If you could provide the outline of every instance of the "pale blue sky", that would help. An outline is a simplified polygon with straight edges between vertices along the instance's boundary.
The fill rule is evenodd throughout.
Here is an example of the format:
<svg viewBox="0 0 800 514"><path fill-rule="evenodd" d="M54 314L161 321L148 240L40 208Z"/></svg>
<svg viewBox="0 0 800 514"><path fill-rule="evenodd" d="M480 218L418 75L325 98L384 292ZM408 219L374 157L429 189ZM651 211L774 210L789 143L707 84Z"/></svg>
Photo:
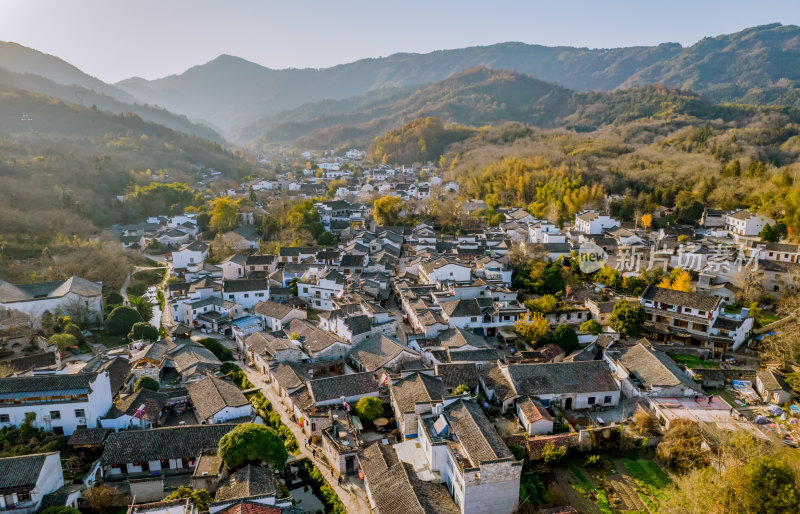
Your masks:
<svg viewBox="0 0 800 514"><path fill-rule="evenodd" d="M746 27L775 22L800 25L800 2L793 0L591 0L510 1L504 0L345 0L221 1L197 0L0 0L0 40L12 41L59 56L91 74L110 82L136 75L150 79L165 76L208 61L225 52L274 68L297 67L325 67L368 57L384 56L398 52L420 52L512 41L549 45L608 47L656 44L669 41L690 45L701 38L736 31Z"/></svg>

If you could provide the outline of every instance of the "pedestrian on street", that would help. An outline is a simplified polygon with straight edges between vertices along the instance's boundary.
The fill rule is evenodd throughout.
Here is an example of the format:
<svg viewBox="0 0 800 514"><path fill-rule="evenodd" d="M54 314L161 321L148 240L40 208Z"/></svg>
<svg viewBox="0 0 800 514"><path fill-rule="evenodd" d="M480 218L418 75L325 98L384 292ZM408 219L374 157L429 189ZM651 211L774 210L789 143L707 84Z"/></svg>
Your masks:
<svg viewBox="0 0 800 514"><path fill-rule="evenodd" d="M343 476L339 475L338 480L338 484L341 488L342 484L342 477Z"/></svg>
<svg viewBox="0 0 800 514"><path fill-rule="evenodd" d="M312 455L315 459L316 455L316 449L312 449Z"/></svg>

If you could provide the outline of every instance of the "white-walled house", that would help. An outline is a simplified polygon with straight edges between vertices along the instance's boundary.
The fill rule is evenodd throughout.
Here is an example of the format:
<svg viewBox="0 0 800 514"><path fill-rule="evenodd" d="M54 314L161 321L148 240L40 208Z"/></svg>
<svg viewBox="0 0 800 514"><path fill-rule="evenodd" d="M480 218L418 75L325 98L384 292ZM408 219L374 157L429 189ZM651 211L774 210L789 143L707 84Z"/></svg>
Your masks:
<svg viewBox="0 0 800 514"><path fill-rule="evenodd" d="M0 426L21 426L29 412L35 414L33 426L64 435L70 435L79 428L94 428L99 426L99 419L106 415L113 403L108 371L93 373L81 373L54 375L40 375L28 377L12 377L0 378Z"/></svg>
<svg viewBox="0 0 800 514"><path fill-rule="evenodd" d="M221 438L236 426L235 424L206 424L204 425L190 425L142 430L133 430L110 433L104 442L100 465L104 476L114 475L118 476L133 475L148 476L163 470L170 470L174 473L192 473L203 450L217 447Z"/></svg>
<svg viewBox="0 0 800 514"><path fill-rule="evenodd" d="M531 435L538 435L551 434L553 431L554 419L537 399L529 397L525 397L518 400L516 404L516 411L519 419L526 431Z"/></svg>
<svg viewBox="0 0 800 514"><path fill-rule="evenodd" d="M43 497L56 491L64 485L64 481L59 452L51 452L4 458L0 458L0 472L3 476L0 480L0 511L5 511L22 514L37 512L42 504ZM67 504L75 508L78 494L68 495Z"/></svg>
<svg viewBox="0 0 800 514"><path fill-rule="evenodd" d="M603 233L607 229L614 227L618 227L620 225L619 221L614 219L609 216L600 214L594 211L584 211L576 215L574 226L574 230L586 234L594 235Z"/></svg>
<svg viewBox="0 0 800 514"><path fill-rule="evenodd" d="M272 300L258 301L252 309L253 314L262 320L265 331L278 331L283 329L283 326L293 319L307 319L307 311L285 304L276 302Z"/></svg>
<svg viewBox="0 0 800 514"><path fill-rule="evenodd" d="M725 220L725 229L734 236L753 237L759 236L762 229L767 225L776 225L774 220L763 215L757 214L745 209L727 214Z"/></svg>
<svg viewBox="0 0 800 514"><path fill-rule="evenodd" d="M250 419L253 414L253 407L238 387L232 383L212 376L209 376L201 380L187 384L187 389L195 409L196 417L201 424L225 423L233 420Z"/></svg>
<svg viewBox="0 0 800 514"><path fill-rule="evenodd" d="M224 280L222 288L223 299L227 301L234 302L249 310L259 302L269 299L269 285L267 279L236 279L234 280Z"/></svg>
<svg viewBox="0 0 800 514"><path fill-rule="evenodd" d="M448 259L443 256L427 262L421 263L419 267L420 277L425 284L434 284L438 282L451 281L464 282L470 280L471 276L471 271L470 267L457 261Z"/></svg>
<svg viewBox="0 0 800 514"><path fill-rule="evenodd" d="M198 241L194 241L184 246L179 250L172 252L172 259L174 270L196 270L200 268L207 257L209 248L207 244Z"/></svg>
<svg viewBox="0 0 800 514"><path fill-rule="evenodd" d="M72 309L80 309L86 311L88 321L101 322L103 318L103 308L102 283L89 281L73 275L65 281L39 283L16 285L0 280L0 310L8 309L18 311L28 315L37 324L43 312L48 311L54 315L60 312L68 312Z"/></svg>

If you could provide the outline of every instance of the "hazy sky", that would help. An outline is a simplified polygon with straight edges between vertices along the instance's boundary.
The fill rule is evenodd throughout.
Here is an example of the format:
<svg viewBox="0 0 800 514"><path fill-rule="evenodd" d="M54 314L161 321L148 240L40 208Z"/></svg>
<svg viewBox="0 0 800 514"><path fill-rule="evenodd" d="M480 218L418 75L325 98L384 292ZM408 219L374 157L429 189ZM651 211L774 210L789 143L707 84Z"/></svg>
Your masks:
<svg viewBox="0 0 800 514"><path fill-rule="evenodd" d="M264 1L227 0L0 0L0 40L13 41L60 57L109 83L131 76L154 78L181 72L194 65L206 62L225 52L274 68L297 67L325 67L367 57L379 57L402 51L419 52L511 41L551 45L610 47L654 44L669 41L690 45L705 36L734 32L746 27L775 22L800 25L800 2L793 0L546 0L397 0L390 2L375 0L304 0Z"/></svg>

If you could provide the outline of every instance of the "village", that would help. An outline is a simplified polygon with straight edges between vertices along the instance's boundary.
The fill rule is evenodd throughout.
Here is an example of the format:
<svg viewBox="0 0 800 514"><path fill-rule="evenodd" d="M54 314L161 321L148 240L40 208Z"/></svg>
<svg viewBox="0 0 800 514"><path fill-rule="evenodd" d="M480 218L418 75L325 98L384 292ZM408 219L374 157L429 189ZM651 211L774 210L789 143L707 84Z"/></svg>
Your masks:
<svg viewBox="0 0 800 514"><path fill-rule="evenodd" d="M124 248L152 259L152 266L135 269L113 301L102 285L76 276L59 283L12 284L0 281L0 322L7 354L0 363L0 425L3 429L55 434L67 440L65 449L0 459L3 478L0 510L24 513L86 501L135 513L244 512L247 505L268 506L275 512L473 513L654 511L669 480L654 450L674 426L690 423L750 434L794 448L800 440L800 414L789 370L774 365L763 344L796 334L800 247L774 237L778 222L747 210L705 210L696 225L675 224L672 210L661 206L623 223L613 215L614 196L562 223L485 198L459 199L459 183L444 180L436 164L400 168L366 162L366 152L351 149L340 157L304 155L312 166L298 171L285 164L268 178L254 178L216 195L249 200L231 231L206 239L195 213L167 215L157 212L135 224L108 228ZM272 200L302 203L330 236L310 244L269 246L259 228ZM231 436L251 423L268 427L283 440L287 455L281 466L252 463L232 468L223 450ZM458 230L446 231L419 212L432 203L447 204ZM212 187L220 172L205 171L197 190ZM152 317L138 316L141 297L152 303ZM211 257L220 240L229 251L223 259ZM59 344L63 334L79 344ZM418 223L407 223L413 205Z"/></svg>

